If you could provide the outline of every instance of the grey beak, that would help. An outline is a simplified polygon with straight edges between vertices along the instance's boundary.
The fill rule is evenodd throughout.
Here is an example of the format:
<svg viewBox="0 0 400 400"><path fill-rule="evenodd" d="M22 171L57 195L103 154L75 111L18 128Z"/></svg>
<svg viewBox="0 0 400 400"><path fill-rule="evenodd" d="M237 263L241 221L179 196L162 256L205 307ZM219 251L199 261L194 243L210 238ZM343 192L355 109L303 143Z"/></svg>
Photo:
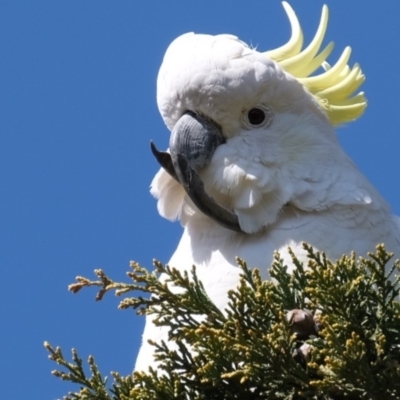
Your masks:
<svg viewBox="0 0 400 400"><path fill-rule="evenodd" d="M187 111L177 122L171 134L170 141L170 153L158 151L153 142L151 142L151 149L155 157L161 166L175 179L181 184L190 198L200 211L224 227L235 231L242 232L239 224L237 215L215 202L215 200L206 193L204 189L204 185L197 172L208 165L217 147L225 142L221 132L220 127L212 121L190 111Z"/></svg>

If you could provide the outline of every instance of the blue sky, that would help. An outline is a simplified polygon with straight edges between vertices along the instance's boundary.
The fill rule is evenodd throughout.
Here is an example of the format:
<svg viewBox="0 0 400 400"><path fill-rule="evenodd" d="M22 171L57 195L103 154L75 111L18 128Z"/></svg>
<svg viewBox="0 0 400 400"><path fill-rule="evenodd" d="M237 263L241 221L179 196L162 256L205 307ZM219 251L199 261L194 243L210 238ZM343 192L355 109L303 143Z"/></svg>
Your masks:
<svg viewBox="0 0 400 400"><path fill-rule="evenodd" d="M95 356L103 372L115 370L125 374L131 373L144 321L129 311L117 311L118 299L110 296L100 303L94 302L95 290L87 290L75 296L66 290L77 274L92 277L94 268L102 268L115 279L123 280L131 259L150 267L153 257L167 263L181 235L180 223L171 223L158 216L155 200L149 194L149 184L158 167L149 150L149 139L154 139L160 148L166 148L169 135L158 113L155 98L157 72L167 46L176 36L189 31L214 34L231 33L261 49L275 48L289 38L289 26L280 1L265 0L217 2L213 0L194 1L74 0L2 0L0 4L0 250L0 268L2 283L0 293L0 368L2 399L58 399L75 387L51 377L50 371L54 368L42 346L44 340L63 347L65 354L74 346L85 360L90 353ZM400 214L399 139L399 109L398 104L400 51L398 46L400 2L396 0L334 0L326 1L331 11L327 38L336 42L335 59L346 44L353 46L352 62L360 62L368 79L363 87L369 100L367 111L359 121L339 129L338 134L345 149L389 202L395 213ZM323 1L291 0L302 23L306 39L310 39L317 26Z"/></svg>

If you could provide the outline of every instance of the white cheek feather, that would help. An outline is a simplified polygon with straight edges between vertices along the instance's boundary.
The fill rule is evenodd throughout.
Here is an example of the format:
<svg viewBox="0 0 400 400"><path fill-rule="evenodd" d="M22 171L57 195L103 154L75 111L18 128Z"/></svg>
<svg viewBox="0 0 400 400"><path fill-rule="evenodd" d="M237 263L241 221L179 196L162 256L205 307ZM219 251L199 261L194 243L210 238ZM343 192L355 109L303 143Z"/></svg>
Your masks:
<svg viewBox="0 0 400 400"><path fill-rule="evenodd" d="M274 192L275 193L264 194L258 204L250 208L235 208L235 212L238 216L240 225L246 233L256 233L275 222L282 207L282 201L278 193Z"/></svg>
<svg viewBox="0 0 400 400"><path fill-rule="evenodd" d="M157 206L159 212L163 217L173 221L179 218L183 204L185 195L185 192L181 185L164 170L160 169L152 181L150 191L153 196L158 199Z"/></svg>
<svg viewBox="0 0 400 400"><path fill-rule="evenodd" d="M275 221L279 212L287 198L286 194L280 189L281 185L275 170L264 165L258 160L256 161L254 156L246 158L229 157L229 149L233 153L238 153L237 149L235 150L234 144L221 146L221 152L215 156L203 175L207 191L215 198L224 203L224 205L235 212L238 216L240 225L245 232L256 232L267 226ZM225 153L226 159L221 163L221 153ZM232 164L227 161L232 159Z"/></svg>
<svg viewBox="0 0 400 400"><path fill-rule="evenodd" d="M263 196L262 191L258 188L254 186L254 181L250 182L245 182L239 193L235 198L234 205L235 203L235 208L239 208L243 209L255 207L259 203L262 201Z"/></svg>
<svg viewBox="0 0 400 400"><path fill-rule="evenodd" d="M235 189L243 184L246 178L246 173L241 167L237 165L232 164L226 166L223 171L223 181L225 182L224 186L228 188L230 188L230 192L235 192Z"/></svg>

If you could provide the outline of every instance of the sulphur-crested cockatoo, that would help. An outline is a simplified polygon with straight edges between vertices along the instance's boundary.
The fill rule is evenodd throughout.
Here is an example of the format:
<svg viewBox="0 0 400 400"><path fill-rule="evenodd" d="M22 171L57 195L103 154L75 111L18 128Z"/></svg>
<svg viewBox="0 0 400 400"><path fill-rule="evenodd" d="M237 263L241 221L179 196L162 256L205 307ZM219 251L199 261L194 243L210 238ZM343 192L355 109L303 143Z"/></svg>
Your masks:
<svg viewBox="0 0 400 400"><path fill-rule="evenodd" d="M157 80L157 103L163 119L171 132L169 151L161 152L152 144L153 152L162 167L152 182L151 192L158 200L159 214L171 220L179 219L184 228L183 236L168 265L188 271L194 264L209 296L221 310L227 305L227 291L237 286L240 271L234 259L238 256L247 261L249 266L259 268L265 279L275 251L279 251L290 268L291 260L286 248L291 247L300 259L305 257L301 244L304 240L316 249L325 251L329 258L336 259L354 250L362 256L383 241L388 250L400 254L399 224L384 200L348 157L338 142L333 126L356 119L363 113L367 103L363 93L354 94L365 80L359 65L348 67L351 50L348 46L332 67L325 61L332 51L333 43L320 50L327 26L328 8L324 5L319 27L313 41L303 49L303 34L296 15L288 3L282 2L293 29L289 42L278 49L262 52L250 47L233 35L210 35L187 33L174 40L166 52ZM148 316L135 370L143 370L152 364L153 347L147 343L148 339L167 340L167 329L155 327Z"/></svg>

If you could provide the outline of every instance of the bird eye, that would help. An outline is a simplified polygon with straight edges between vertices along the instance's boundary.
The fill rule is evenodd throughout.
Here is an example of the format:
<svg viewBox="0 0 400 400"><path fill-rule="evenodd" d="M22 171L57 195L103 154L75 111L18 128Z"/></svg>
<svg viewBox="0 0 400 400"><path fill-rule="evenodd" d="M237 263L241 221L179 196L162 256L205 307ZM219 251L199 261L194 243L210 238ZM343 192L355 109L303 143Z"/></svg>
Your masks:
<svg viewBox="0 0 400 400"><path fill-rule="evenodd" d="M248 119L251 125L257 126L263 123L266 117L265 113L262 109L258 108L253 108L248 111Z"/></svg>
<svg viewBox="0 0 400 400"><path fill-rule="evenodd" d="M244 108L241 115L241 124L243 128L247 130L258 129L262 127L267 127L272 123L274 115L273 111L268 105L264 104L259 104L256 106L248 109Z"/></svg>

